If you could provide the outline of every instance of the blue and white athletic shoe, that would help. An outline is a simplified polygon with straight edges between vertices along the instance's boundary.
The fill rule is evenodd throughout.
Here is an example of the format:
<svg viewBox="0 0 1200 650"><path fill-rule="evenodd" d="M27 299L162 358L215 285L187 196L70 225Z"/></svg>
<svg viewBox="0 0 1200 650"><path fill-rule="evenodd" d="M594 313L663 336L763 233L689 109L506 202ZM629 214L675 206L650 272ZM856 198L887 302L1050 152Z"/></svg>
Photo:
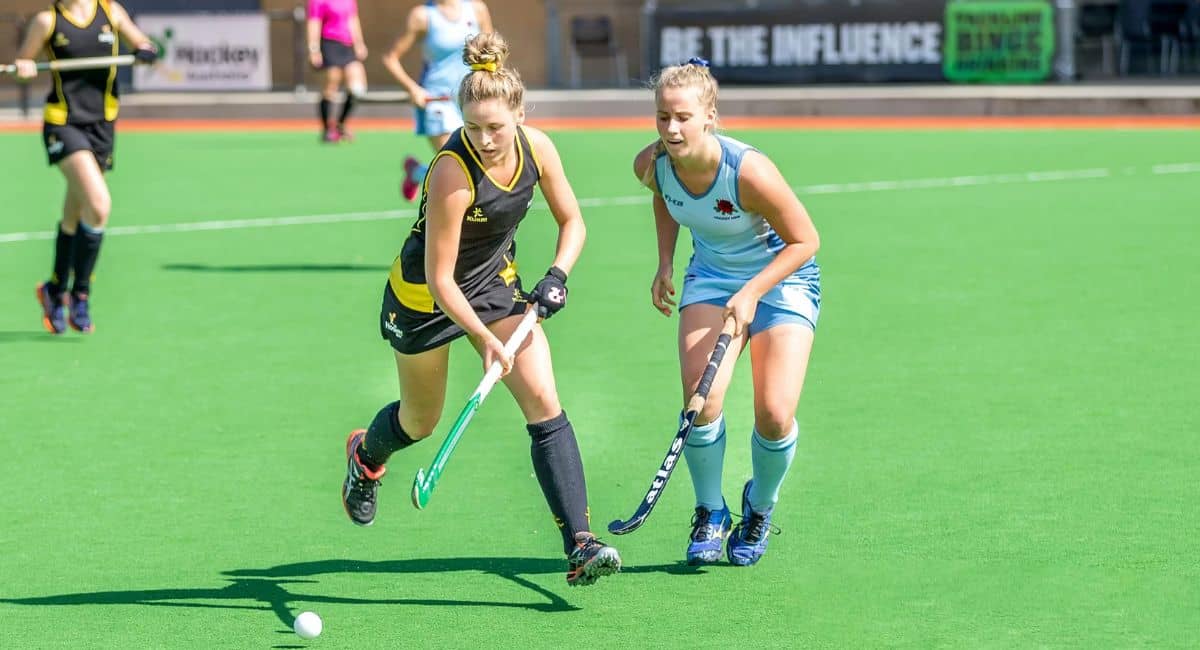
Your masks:
<svg viewBox="0 0 1200 650"><path fill-rule="evenodd" d="M714 512L703 506L697 506L692 521L692 530L686 556L688 565L698 565L714 563L720 559L724 542L729 535L732 525L731 513L726 505Z"/></svg>
<svg viewBox="0 0 1200 650"><path fill-rule="evenodd" d="M757 563L766 552L769 535L774 527L770 524L773 508L764 513L753 511L749 501L749 493L752 481L747 481L743 490L742 503L742 520L732 529L726 549L728 560L735 566L749 566Z"/></svg>

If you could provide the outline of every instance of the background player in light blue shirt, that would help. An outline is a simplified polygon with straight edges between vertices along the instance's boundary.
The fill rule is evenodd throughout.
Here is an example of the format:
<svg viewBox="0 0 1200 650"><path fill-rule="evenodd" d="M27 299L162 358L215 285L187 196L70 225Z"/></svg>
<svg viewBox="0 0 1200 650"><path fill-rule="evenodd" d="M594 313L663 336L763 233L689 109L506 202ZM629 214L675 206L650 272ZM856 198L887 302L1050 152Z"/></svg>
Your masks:
<svg viewBox="0 0 1200 650"><path fill-rule="evenodd" d="M455 97L460 83L469 71L463 60L463 45L472 35L494 31L490 14L484 2L476 0L430 0L411 10L407 18L406 29L383 59L383 63L400 84L410 93L415 110L416 133L427 137L434 151L440 150L453 132L464 123ZM415 200L429 165L410 155L404 161L405 178L400 190L408 201ZM404 69L400 59L418 42L422 47L423 65L419 80L414 80Z"/></svg>
<svg viewBox="0 0 1200 650"><path fill-rule="evenodd" d="M656 95L658 140L641 151L634 160L634 173L652 192L660 265L652 283L652 302L665 315L670 315L675 302L673 258L681 223L691 231L694 253L686 270L680 301L679 349L685 402L694 391L726 318L735 319L736 331L726 359L734 358L749 344L753 376L755 421L751 439L753 474L741 493L742 521L735 527L720 487L725 446L724 398L735 363L723 363L684 450L698 502L686 556L690 564L718 562L727 536L726 555L734 565L753 565L764 554L780 487L793 458L798 434L795 413L805 376L820 304L819 271L814 258L820 240L810 217L774 164L763 154L745 144L717 134L717 84L704 61L696 58L687 64L665 68L651 83Z"/></svg>

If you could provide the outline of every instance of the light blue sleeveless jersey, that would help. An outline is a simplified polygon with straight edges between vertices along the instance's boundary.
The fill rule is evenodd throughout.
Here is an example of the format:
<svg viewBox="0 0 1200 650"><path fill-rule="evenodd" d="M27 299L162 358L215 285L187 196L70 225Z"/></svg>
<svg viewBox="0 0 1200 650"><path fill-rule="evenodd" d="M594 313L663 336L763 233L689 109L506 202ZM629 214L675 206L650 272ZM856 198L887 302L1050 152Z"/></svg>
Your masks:
<svg viewBox="0 0 1200 650"><path fill-rule="evenodd" d="M699 302L710 302L728 299L750 279L763 270L786 245L763 216L742 209L738 188L738 173L744 154L754 148L731 138L716 135L723 151L720 166L710 187L702 194L693 194L680 182L665 151L655 159L655 176L658 189L672 217L691 232L694 252L685 274L683 294L680 299L680 307ZM814 258L766 294L761 301L776 307L802 314L815 325L820 298L819 287L820 270Z"/></svg>
<svg viewBox="0 0 1200 650"><path fill-rule="evenodd" d="M462 3L459 19L453 22L448 20L442 12L438 10L434 2L431 0L425 4L428 26L423 47L424 66L418 83L432 96L457 96L461 80L470 70L462 60L463 48L468 38L480 32L473 2L466 0Z"/></svg>

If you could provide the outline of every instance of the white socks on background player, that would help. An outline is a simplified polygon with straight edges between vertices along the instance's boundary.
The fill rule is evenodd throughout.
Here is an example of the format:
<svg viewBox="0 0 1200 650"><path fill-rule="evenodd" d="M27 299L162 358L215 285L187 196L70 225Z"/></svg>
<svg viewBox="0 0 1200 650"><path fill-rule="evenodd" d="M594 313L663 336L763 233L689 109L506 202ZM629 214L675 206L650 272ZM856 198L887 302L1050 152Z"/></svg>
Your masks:
<svg viewBox="0 0 1200 650"><path fill-rule="evenodd" d="M722 494L721 481L726 443L724 413L708 424L694 426L683 451L693 483L697 504L714 511L721 509L725 504ZM794 421L792 429L783 439L776 441L766 440L754 429L751 438L751 455L753 470L753 481L749 496L751 507L757 512L769 512L778 500L780 487L794 458L798 436L798 426Z"/></svg>

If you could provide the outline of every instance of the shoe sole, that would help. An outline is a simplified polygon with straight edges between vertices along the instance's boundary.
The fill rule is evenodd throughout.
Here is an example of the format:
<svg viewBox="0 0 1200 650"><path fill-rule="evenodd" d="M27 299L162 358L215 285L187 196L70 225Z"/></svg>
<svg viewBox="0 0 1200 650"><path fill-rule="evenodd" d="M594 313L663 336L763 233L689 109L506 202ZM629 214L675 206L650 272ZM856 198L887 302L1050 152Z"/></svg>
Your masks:
<svg viewBox="0 0 1200 650"><path fill-rule="evenodd" d="M65 330L60 331L55 329L52 324L48 314L51 308L47 301L46 295L44 291L45 284L39 284L35 289L35 294L37 299L43 310L43 317L42 322L45 329L50 333L56 335L61 335Z"/></svg>
<svg viewBox="0 0 1200 650"><path fill-rule="evenodd" d="M618 551L611 547L604 547L581 568L582 575L573 582L568 581L569 586L592 586L599 578L619 573L622 564Z"/></svg>
<svg viewBox="0 0 1200 650"><path fill-rule="evenodd" d="M698 554L688 554L686 559L689 566L697 566L714 564L719 563L724 552L720 549L710 552L706 552Z"/></svg>
<svg viewBox="0 0 1200 650"><path fill-rule="evenodd" d="M373 518L368 522L364 523L360 522L354 518L349 509L346 502L346 483L344 479L341 489L342 497L341 497L343 508L347 515L354 524L363 527L370 527L374 522ZM355 437L361 434L365 435L366 429L359 429L351 432L347 438L346 447L346 459L347 463L351 463L351 456Z"/></svg>

